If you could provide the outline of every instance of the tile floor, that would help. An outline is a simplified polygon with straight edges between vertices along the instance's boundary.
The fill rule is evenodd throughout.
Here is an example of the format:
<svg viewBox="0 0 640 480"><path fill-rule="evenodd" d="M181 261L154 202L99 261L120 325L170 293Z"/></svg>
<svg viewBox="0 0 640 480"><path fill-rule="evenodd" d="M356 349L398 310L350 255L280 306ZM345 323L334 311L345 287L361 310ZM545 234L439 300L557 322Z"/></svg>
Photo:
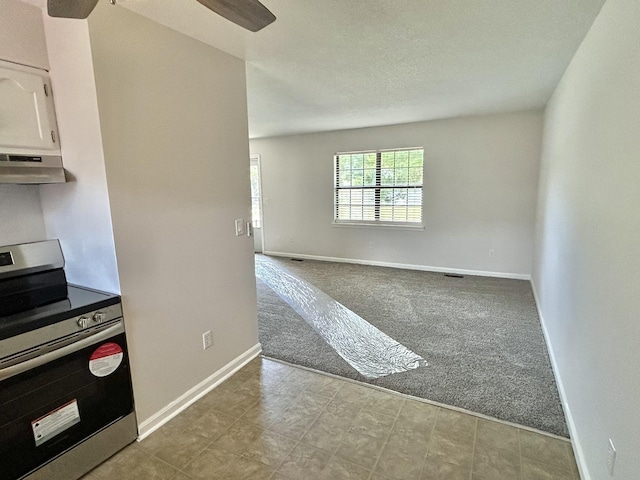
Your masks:
<svg viewBox="0 0 640 480"><path fill-rule="evenodd" d="M359 480L580 480L570 443L374 389L257 357L228 380L143 441L131 445L84 477L89 480L122 478L172 480L208 479L305 480L351 479Z"/></svg>

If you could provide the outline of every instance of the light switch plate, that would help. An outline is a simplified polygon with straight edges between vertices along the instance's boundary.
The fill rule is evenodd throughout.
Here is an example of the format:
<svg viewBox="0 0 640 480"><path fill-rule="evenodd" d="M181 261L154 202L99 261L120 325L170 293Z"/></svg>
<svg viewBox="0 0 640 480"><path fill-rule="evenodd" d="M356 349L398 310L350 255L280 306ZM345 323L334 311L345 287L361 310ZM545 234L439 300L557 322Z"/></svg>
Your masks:
<svg viewBox="0 0 640 480"><path fill-rule="evenodd" d="M236 219L235 222L235 226L236 236L240 236L245 234L245 220L243 219Z"/></svg>
<svg viewBox="0 0 640 480"><path fill-rule="evenodd" d="M202 337L203 341L203 349L207 349L211 347L213 344L212 332L210 331L206 331L208 332L203 333Z"/></svg>

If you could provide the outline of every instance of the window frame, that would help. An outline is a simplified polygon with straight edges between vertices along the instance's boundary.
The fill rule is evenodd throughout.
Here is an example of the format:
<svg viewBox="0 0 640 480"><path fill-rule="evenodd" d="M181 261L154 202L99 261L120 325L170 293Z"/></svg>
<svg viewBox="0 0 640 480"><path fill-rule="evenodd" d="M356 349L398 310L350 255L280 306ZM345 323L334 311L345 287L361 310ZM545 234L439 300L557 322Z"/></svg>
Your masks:
<svg viewBox="0 0 640 480"><path fill-rule="evenodd" d="M336 152L333 157L334 174L333 179L333 195L334 199L333 218L333 225L337 227L368 227L398 229L409 229L424 230L424 146L408 147L384 149ZM422 181L420 185L397 186L393 185L382 185L381 175L382 171L381 159L384 152L392 152L413 151L422 150ZM420 222L380 220L381 198L380 191L386 188L394 189L396 188L419 189L421 193L420 206ZM343 187L339 185L340 180L339 157L343 155L371 154L376 153L375 185L370 185ZM339 219L339 194L341 190L375 190L374 209L376 219ZM394 173L396 168L394 165Z"/></svg>

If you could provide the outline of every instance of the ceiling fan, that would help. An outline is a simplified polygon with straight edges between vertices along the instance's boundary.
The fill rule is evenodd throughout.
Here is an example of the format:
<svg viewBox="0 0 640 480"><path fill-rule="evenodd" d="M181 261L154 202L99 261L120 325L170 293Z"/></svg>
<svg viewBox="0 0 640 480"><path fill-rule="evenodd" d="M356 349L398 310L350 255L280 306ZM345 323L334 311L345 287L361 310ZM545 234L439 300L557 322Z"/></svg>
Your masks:
<svg viewBox="0 0 640 480"><path fill-rule="evenodd" d="M258 31L275 21L276 17L258 0L196 0L201 4L223 17L240 26L253 32ZM82 19L87 18L97 4L98 0L48 0L48 14L53 17L72 18ZM115 0L111 0L111 4L115 4Z"/></svg>

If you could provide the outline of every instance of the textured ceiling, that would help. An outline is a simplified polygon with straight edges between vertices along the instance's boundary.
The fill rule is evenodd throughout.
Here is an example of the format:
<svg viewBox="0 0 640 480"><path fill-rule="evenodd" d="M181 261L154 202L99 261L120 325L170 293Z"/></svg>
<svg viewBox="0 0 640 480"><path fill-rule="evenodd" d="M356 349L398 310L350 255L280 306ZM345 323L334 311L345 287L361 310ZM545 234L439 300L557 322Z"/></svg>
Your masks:
<svg viewBox="0 0 640 480"><path fill-rule="evenodd" d="M277 21L258 33L247 32L209 11L195 0L118 0L118 5L130 9L247 61L250 136L260 137L401 123L450 117L544 107L565 69L603 4L603 0L261 0L277 17Z"/></svg>

